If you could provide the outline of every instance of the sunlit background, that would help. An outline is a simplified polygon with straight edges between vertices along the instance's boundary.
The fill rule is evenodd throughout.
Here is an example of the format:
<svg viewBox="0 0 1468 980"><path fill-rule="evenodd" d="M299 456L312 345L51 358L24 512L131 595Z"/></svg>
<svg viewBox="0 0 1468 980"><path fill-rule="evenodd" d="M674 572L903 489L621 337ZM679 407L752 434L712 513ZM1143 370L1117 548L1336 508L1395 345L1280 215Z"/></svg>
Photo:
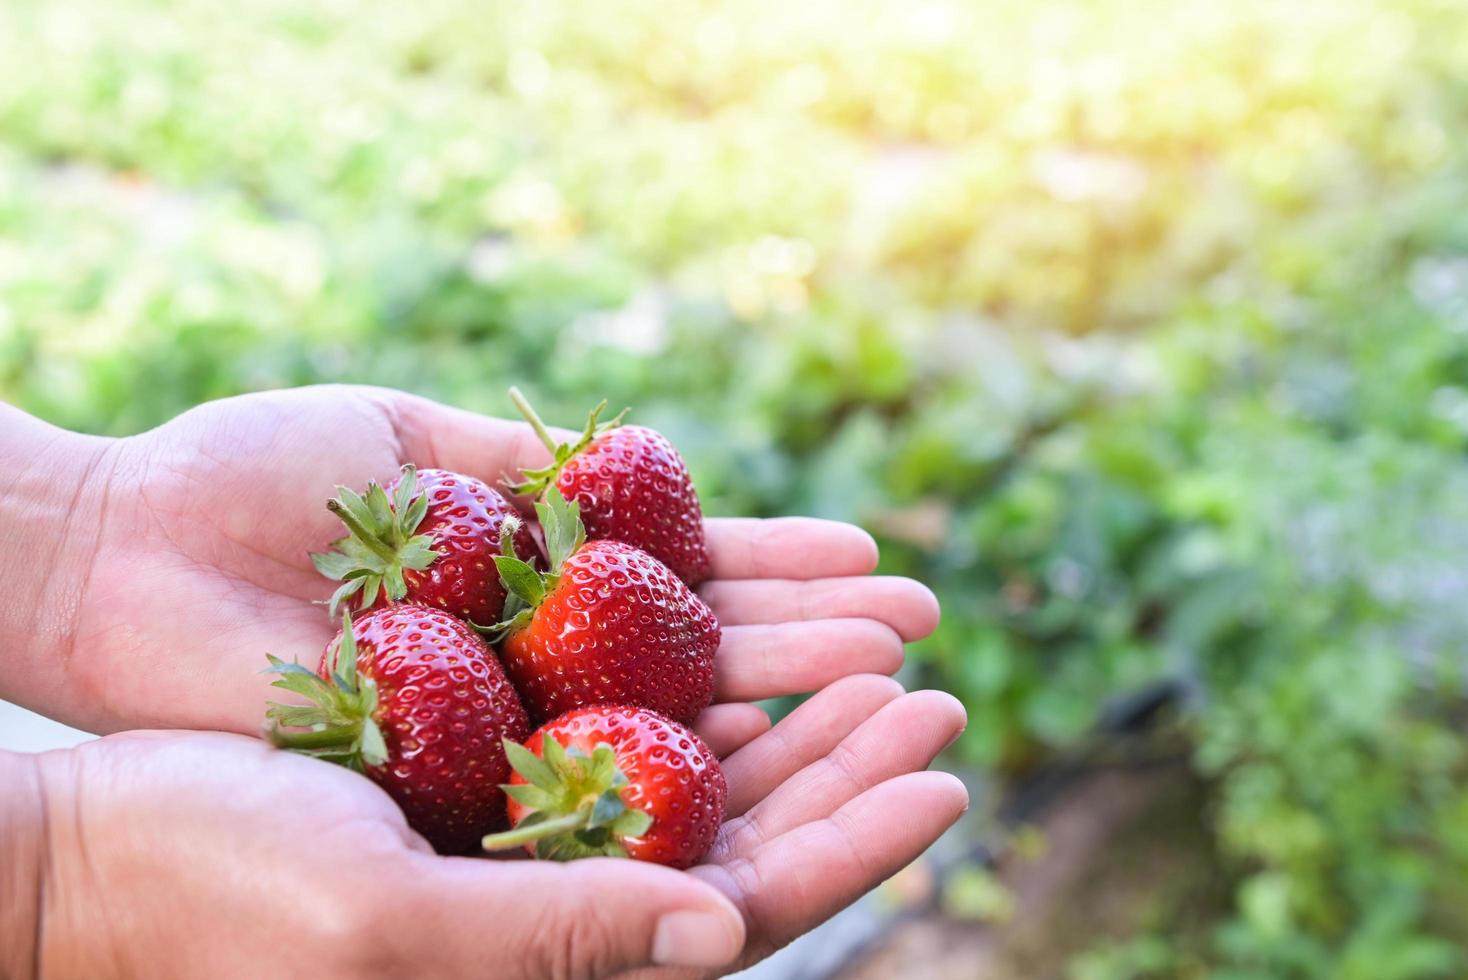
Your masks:
<svg viewBox="0 0 1468 980"><path fill-rule="evenodd" d="M969 706L971 726L946 757L976 788L969 824L824 935L765 967L774 977L1425 978L1468 974L1468 754L1463 669L1468 607L1468 5L1446 2L808 0L356 3L345 0L5 0L0 5L0 395L55 423L99 433L133 434L209 397L319 380L375 381L504 415L506 383L520 382L563 424L604 396L680 444L712 513L808 513L861 522L882 539L886 570L919 576L941 594L946 616L938 636L914 648L904 680L949 689ZM45 741L6 715L0 743Z"/></svg>

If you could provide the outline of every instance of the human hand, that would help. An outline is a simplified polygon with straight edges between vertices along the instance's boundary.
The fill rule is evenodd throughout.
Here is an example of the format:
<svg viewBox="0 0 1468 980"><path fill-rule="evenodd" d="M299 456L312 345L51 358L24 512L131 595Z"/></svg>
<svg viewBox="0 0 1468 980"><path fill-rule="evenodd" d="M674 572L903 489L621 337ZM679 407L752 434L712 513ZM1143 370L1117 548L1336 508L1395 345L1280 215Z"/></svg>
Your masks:
<svg viewBox="0 0 1468 980"><path fill-rule="evenodd" d="M967 716L961 704L947 693L932 691L905 692L892 678L856 674L827 686L777 725L722 762L730 789L725 820L709 856L689 873L714 885L737 906L745 922L745 944L736 960L715 970L636 970L637 980L667 980L714 976L750 966L825 921L923 853L968 808L967 790L954 775L922 771L963 731Z"/></svg>
<svg viewBox="0 0 1468 980"><path fill-rule="evenodd" d="M744 936L739 915L717 890L684 873L638 861L605 859L570 863L439 857L406 823L398 808L378 786L347 769L272 748L261 740L227 734L132 732L35 758L41 792L29 833L45 842L37 881L5 882L14 869L0 868L0 893L41 901L32 963L45 963L45 976L105 979L116 977L587 977L649 963L712 964L737 956ZM28 918L25 908L0 908L0 927L10 915ZM0 797L13 809L13 784Z"/></svg>
<svg viewBox="0 0 1468 980"><path fill-rule="evenodd" d="M568 863L439 857L410 829L387 795L363 777L324 762L272 750L261 741L224 734L130 733L35 758L43 797L30 811L45 816L43 882L0 882L0 893L44 896L36 960L56 976L404 976L589 977L631 972L678 976L716 975L751 963L828 916L922 852L962 812L967 796L953 776L919 772L963 727L963 709L946 694L906 694L890 679L862 675L832 685L726 761L730 818L708 860L688 874L630 860L594 859Z"/></svg>
<svg viewBox="0 0 1468 980"><path fill-rule="evenodd" d="M98 732L150 726L258 732L269 681L258 673L266 652L314 665L336 628L321 605L334 586L316 573L306 556L340 535L340 526L323 505L338 484L362 488L370 478L385 482L406 462L455 470L492 482L525 466L544 465L549 455L526 424L478 416L393 390L348 386L323 386L243 396L202 405L157 429L122 441L87 441L87 476L76 488L63 547L72 557L55 565L78 568L71 594L43 600L68 614L47 629L13 630L15 643L45 641L27 670L12 670L0 693L70 724ZM907 579L866 577L877 563L871 537L852 526L802 518L709 520L707 527L715 577L700 589L725 628L716 663L716 701L695 726L721 756L769 727L763 712L743 701L818 689L853 672L891 673L902 663L902 643L929 633L937 619L937 605L928 589Z"/></svg>

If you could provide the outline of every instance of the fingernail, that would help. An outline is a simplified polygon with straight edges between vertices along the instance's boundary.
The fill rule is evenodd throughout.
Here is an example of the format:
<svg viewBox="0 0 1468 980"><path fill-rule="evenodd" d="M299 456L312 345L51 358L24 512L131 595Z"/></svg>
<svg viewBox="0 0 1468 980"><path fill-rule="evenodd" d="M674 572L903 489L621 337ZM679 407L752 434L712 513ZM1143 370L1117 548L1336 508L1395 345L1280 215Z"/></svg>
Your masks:
<svg viewBox="0 0 1468 980"><path fill-rule="evenodd" d="M727 964L739 954L738 938L731 930L724 917L715 913L692 911L679 911L666 914L659 919L655 931L652 955L657 965L688 967L713 967Z"/></svg>

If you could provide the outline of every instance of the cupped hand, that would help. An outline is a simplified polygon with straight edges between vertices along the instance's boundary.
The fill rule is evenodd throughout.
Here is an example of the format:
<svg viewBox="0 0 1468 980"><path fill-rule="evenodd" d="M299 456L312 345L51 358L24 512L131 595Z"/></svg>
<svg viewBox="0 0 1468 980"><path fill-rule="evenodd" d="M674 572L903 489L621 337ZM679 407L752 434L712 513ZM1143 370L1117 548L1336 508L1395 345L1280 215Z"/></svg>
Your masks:
<svg viewBox="0 0 1468 980"><path fill-rule="evenodd" d="M404 463L456 470L492 483L549 458L529 426L466 412L393 390L351 386L323 386L249 395L206 404L149 433L108 444L95 461L82 496L98 519L73 521L67 546L82 552L86 573L59 656L68 675L35 707L79 727L103 732L142 727L213 729L258 733L269 678L259 675L266 653L314 665L336 628L322 605L334 587L314 570L307 556L341 535L340 524L323 506L336 487L389 481ZM710 520L706 523L715 576L700 589L723 623L725 639L716 659L716 701L696 727L724 755L766 730L769 720L749 700L816 690L850 673L893 673L902 662L904 642L926 635L936 624L937 605L928 589L910 580L869 576L878 558L872 538L853 526L804 518Z"/></svg>
<svg viewBox="0 0 1468 980"><path fill-rule="evenodd" d="M712 855L690 874L628 860L595 859L566 863L439 857L410 829L390 799L369 780L342 768L269 748L263 741L228 734L128 733L38 758L47 844L40 960L58 976L406 976L591 977L646 971L684 976L717 975L753 962L830 915L919 854L962 813L967 796L952 776L920 771L963 726L963 710L949 696L928 691L907 695L887 678L868 676L840 680L729 758L730 815Z"/></svg>
<svg viewBox="0 0 1468 980"><path fill-rule="evenodd" d="M718 975L753 964L826 920L922 854L968 807L965 785L949 773L924 771L937 755L957 738L966 723L966 711L954 697L934 690L907 693L889 677L856 674L829 685L770 730L731 755L723 764L730 790L725 820L711 853L691 873L714 886L739 909L745 924L746 943L735 961L717 970L652 971L658 978Z"/></svg>

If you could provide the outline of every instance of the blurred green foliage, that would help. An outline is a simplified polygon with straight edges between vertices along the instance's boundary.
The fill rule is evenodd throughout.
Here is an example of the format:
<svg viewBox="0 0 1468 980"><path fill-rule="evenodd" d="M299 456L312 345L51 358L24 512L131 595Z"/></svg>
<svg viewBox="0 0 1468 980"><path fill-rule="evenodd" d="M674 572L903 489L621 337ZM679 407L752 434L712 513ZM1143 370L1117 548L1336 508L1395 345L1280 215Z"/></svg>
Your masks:
<svg viewBox="0 0 1468 980"><path fill-rule="evenodd" d="M344 379L399 386L499 414L507 382L524 383L562 423L605 395L683 447L712 513L811 513L863 522L883 539L886 567L931 582L947 610L939 635L915 650L915 678L959 694L973 720L957 750L967 762L1013 773L1085 737L1108 700L1163 678L1184 684L1197 768L1210 779L1216 849L1237 877L1234 908L1203 943L1173 940L1165 926L1086 956L1075 976L1335 977L1362 980L1463 975L1468 834L1462 647L1468 628L1468 142L1468 8L1454 2L1122 0L973 4L952 0L875 0L355 4L346 0L7 0L0 26L0 394L61 425L120 435L149 427L202 400L265 387Z"/></svg>

